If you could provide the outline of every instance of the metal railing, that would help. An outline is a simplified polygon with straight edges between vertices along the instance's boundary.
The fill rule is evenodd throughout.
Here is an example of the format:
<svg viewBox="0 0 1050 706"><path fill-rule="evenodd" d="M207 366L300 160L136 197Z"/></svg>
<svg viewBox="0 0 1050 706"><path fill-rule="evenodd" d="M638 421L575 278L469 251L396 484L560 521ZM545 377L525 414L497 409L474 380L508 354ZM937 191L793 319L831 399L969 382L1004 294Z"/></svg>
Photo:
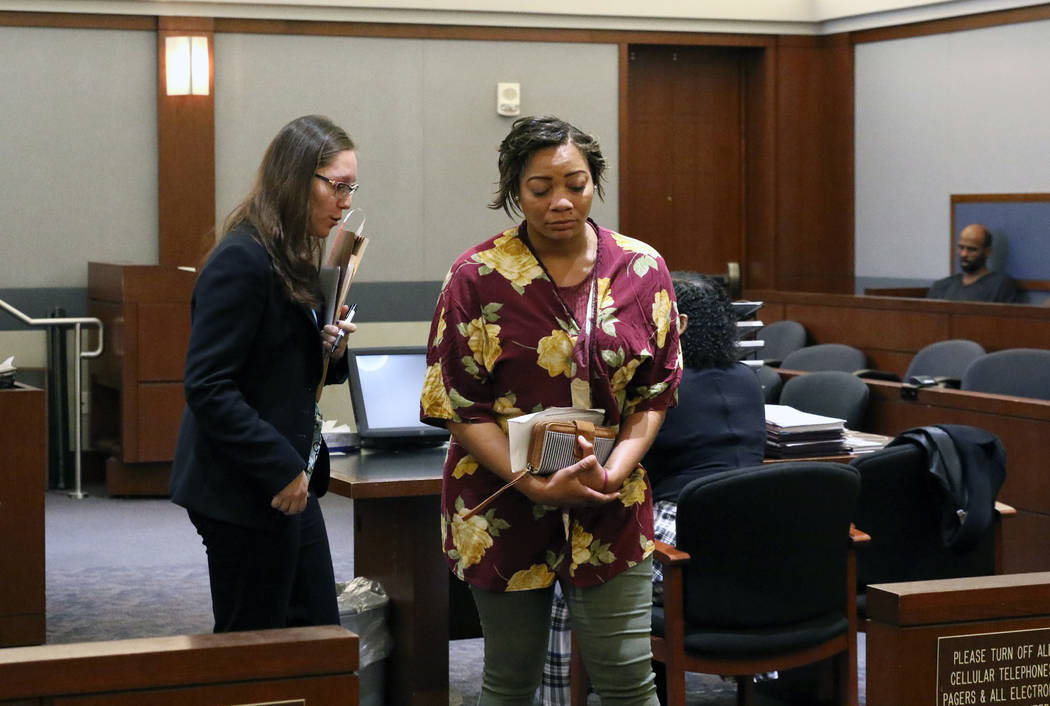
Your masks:
<svg viewBox="0 0 1050 706"><path fill-rule="evenodd" d="M82 491L81 479L82 473L82 359L99 357L103 351L103 325L100 319L88 317L32 318L0 298L0 307L25 324L30 326L41 327L74 326L75 363L74 380L75 395L74 434L75 489L70 496L81 500L85 495ZM97 349L89 351L82 351L81 326L97 326L98 332Z"/></svg>

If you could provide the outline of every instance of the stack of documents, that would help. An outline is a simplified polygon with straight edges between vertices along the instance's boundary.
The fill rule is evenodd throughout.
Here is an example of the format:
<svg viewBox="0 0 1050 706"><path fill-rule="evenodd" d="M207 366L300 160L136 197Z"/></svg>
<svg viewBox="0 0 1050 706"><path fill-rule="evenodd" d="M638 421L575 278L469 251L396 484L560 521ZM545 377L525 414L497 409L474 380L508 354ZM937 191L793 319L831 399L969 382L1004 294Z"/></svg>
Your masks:
<svg viewBox="0 0 1050 706"><path fill-rule="evenodd" d="M845 440L844 420L800 411L790 406L766 404L765 408L767 437L765 454L767 458L781 459L818 457L848 454L849 450Z"/></svg>

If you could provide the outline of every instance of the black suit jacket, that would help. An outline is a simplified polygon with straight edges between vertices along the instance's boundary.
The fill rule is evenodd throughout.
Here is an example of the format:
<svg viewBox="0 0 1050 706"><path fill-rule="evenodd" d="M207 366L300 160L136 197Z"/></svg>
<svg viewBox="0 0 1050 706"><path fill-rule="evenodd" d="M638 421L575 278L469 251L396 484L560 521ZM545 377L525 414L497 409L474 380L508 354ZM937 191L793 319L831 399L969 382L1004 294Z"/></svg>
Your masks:
<svg viewBox="0 0 1050 706"><path fill-rule="evenodd" d="M210 518L261 529L270 527L284 516L270 507L271 499L305 468L313 436L316 388L322 373L323 354L318 325L310 308L292 302L281 289L269 257L250 226L242 225L222 239L209 257L195 284L191 306L192 326L186 360L184 382L187 405L181 422L169 489L174 502ZM323 444L310 482L310 490L320 497L327 489L329 477L328 453ZM328 382L339 382L346 378L346 356L329 366Z"/></svg>

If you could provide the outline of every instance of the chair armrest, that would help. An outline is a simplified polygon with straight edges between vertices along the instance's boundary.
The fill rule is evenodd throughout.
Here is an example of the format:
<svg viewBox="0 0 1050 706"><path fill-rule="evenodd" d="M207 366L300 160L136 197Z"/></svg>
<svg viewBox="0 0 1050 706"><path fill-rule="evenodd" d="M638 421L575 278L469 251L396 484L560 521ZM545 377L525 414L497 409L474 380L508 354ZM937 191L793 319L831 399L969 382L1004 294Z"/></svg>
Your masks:
<svg viewBox="0 0 1050 706"><path fill-rule="evenodd" d="M852 546L857 546L867 544L871 539L870 535L863 531L858 529L851 523L849 533L849 538Z"/></svg>
<svg viewBox="0 0 1050 706"><path fill-rule="evenodd" d="M1016 514L1016 509L1012 506L1001 502L997 500L995 503L995 511L1001 516L1010 516Z"/></svg>
<svg viewBox="0 0 1050 706"><path fill-rule="evenodd" d="M657 561L666 566L672 566L687 563L691 558L689 554L659 540L655 540L655 549L654 556Z"/></svg>
<svg viewBox="0 0 1050 706"><path fill-rule="evenodd" d="M861 369L853 372L855 376L864 379L870 379L894 382L900 382L901 380L900 376L889 371L885 371L874 369Z"/></svg>

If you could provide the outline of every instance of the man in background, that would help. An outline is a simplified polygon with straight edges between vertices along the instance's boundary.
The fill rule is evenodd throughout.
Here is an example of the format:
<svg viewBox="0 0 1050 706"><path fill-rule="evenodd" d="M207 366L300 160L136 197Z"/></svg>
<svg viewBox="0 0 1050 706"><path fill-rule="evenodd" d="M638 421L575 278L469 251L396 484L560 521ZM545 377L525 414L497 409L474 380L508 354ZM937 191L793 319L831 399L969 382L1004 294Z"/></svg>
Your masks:
<svg viewBox="0 0 1050 706"><path fill-rule="evenodd" d="M1018 292L1012 279L1008 276L988 269L987 260L992 248L992 235L982 224L969 224L960 233L957 243L961 272L933 282L926 298L966 301L1013 303L1018 301Z"/></svg>

